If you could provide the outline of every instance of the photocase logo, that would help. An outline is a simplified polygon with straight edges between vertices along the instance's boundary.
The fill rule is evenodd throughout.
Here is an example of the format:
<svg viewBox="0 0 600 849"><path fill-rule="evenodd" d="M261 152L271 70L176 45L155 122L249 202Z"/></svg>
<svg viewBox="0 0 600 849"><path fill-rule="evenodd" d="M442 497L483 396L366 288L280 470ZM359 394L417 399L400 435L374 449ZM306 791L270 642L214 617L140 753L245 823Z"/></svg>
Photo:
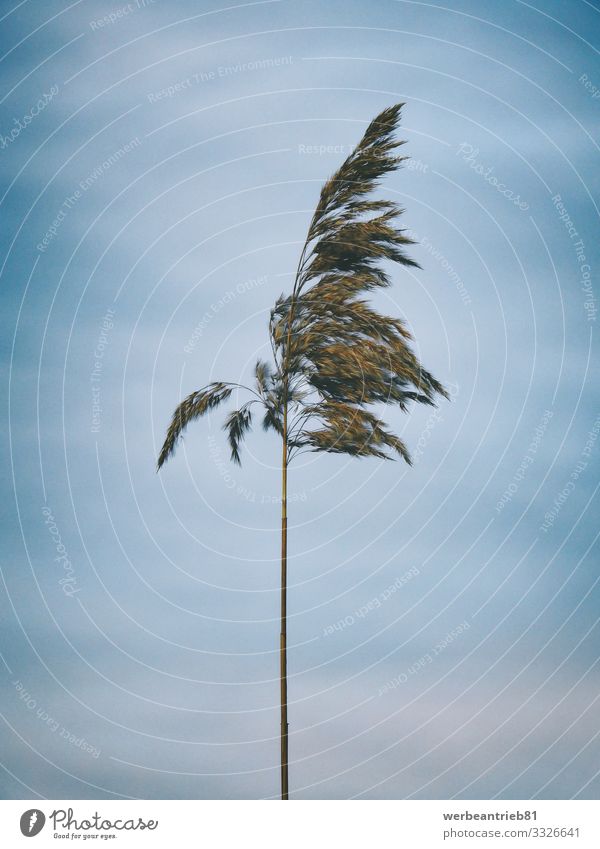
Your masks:
<svg viewBox="0 0 600 849"><path fill-rule="evenodd" d="M30 809L23 813L20 819L20 828L23 835L27 837L33 837L40 833L44 826L46 818L43 812L38 809Z"/></svg>

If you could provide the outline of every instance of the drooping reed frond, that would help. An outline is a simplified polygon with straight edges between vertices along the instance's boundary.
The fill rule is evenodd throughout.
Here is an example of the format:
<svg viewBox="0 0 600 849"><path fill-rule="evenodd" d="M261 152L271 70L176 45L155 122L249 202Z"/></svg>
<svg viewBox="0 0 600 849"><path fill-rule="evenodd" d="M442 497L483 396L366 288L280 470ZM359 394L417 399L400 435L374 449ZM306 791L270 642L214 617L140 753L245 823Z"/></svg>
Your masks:
<svg viewBox="0 0 600 849"><path fill-rule="evenodd" d="M231 396L233 388L221 382L214 382L203 389L192 393L179 404L174 413L162 448L157 463L159 470L175 450L176 444L189 422L204 415L207 411L216 407Z"/></svg>
<svg viewBox="0 0 600 849"><path fill-rule="evenodd" d="M228 433L228 437L231 450L231 460L241 466L239 447L246 433L251 428L252 416L250 408L251 401L239 409L231 412L226 419L223 428Z"/></svg>

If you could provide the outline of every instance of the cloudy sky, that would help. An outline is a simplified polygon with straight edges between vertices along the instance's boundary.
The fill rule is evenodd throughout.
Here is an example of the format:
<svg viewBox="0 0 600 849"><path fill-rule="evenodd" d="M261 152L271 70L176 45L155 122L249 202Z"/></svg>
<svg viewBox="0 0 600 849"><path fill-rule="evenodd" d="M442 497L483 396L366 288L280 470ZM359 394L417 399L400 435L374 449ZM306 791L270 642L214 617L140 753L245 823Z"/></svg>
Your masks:
<svg viewBox="0 0 600 849"><path fill-rule="evenodd" d="M385 181L385 195L402 204L422 270L400 270L378 305L407 320L422 362L451 389L452 401L388 417L413 452L414 466L324 455L300 457L290 473L290 787L294 798L597 798L600 791L598 498L598 170L600 6L586 0L449 0L441 4L402 0L261 0L250 2L1 0L0 121L3 428L3 549L0 564L1 794L3 798L268 798L278 796L279 444L261 431L249 437L242 468L231 466L218 415L195 425L160 476L154 464L171 412L182 396L218 378L245 382L256 357L268 354L267 314L278 294L288 290L320 186L356 144L370 119L390 103L405 102L400 133L413 160Z"/></svg>

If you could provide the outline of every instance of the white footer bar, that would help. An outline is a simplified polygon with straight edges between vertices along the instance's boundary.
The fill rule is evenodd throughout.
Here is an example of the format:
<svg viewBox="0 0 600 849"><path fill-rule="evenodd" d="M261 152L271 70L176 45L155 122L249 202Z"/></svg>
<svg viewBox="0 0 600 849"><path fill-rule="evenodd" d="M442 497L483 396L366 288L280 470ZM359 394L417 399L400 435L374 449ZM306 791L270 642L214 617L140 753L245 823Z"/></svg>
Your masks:
<svg viewBox="0 0 600 849"><path fill-rule="evenodd" d="M66 844L163 847L205 847L209 849L255 847L266 849L364 849L371 847L407 849L434 849L438 847L513 847L535 847L589 849L600 847L600 803L595 801L398 801L295 801L285 805L272 801L205 801L152 800L130 801L83 800L69 801L0 801L0 846L4 848Z"/></svg>

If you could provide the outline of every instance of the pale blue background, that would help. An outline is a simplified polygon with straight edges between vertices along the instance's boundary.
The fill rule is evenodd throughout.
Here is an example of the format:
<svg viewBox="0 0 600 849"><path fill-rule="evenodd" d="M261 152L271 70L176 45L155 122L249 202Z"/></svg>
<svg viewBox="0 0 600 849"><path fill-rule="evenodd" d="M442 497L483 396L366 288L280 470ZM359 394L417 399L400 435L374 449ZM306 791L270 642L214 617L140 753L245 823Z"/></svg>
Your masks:
<svg viewBox="0 0 600 849"><path fill-rule="evenodd" d="M3 3L0 132L5 136L53 84L59 93L0 155L2 182L2 333L5 416L1 630L2 744L1 795L6 798L201 798L274 797L278 791L278 442L259 430L249 440L242 469L230 466L218 415L194 427L171 464L157 477L154 461L172 410L182 395L214 379L246 379L257 355L266 356L268 309L289 283L320 186L345 154L302 152L304 145L353 146L374 114L392 102L406 101L401 132L414 165L386 179L385 193L406 207L406 224L424 244L413 250L424 271L402 272L378 304L409 321L425 365L454 390L434 421L427 408L389 416L419 460L414 467L338 457L301 458L290 477L290 783L295 798L598 798L598 443L549 531L541 524L578 463L599 414L596 324L589 320L574 245L551 200L559 192L582 240L598 298L598 99L580 78L600 88L598 3L450 0L440 5L404 0L288 0L235 4L156 1L100 28L90 23L127 5L93 0ZM70 209L44 253L36 247L79 182L134 138L141 143L107 169ZM41 509L51 508L79 591L69 598L58 584L63 572ZM99 431L92 432L92 373L104 315L115 312L102 357ZM546 409L554 413L513 498L498 512L495 507L517 473ZM522 211L456 153L462 142L478 150L475 160L527 204ZM159 90L211 70L216 77L156 100ZM286 62L219 75L219 68L286 57ZM427 663L427 655L465 620L471 626ZM99 751L97 758L52 729L50 722ZM393 594L385 591L412 568L419 573ZM207 312L198 340L184 350ZM36 703L28 709L16 681ZM381 695L387 681L406 681Z"/></svg>

